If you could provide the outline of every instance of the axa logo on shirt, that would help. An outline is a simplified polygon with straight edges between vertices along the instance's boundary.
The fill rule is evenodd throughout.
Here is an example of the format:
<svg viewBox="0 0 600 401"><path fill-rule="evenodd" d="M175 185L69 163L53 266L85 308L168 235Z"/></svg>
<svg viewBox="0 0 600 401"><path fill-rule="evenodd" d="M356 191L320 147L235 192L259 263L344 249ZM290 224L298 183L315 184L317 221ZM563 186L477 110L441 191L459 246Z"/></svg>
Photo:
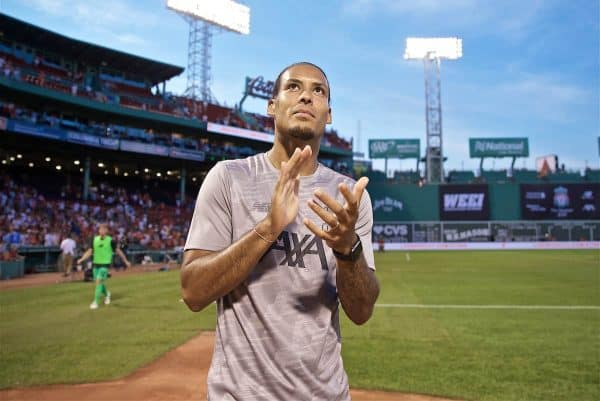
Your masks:
<svg viewBox="0 0 600 401"><path fill-rule="evenodd" d="M485 193L458 193L456 194L444 194L444 211L482 211L483 209Z"/></svg>
<svg viewBox="0 0 600 401"><path fill-rule="evenodd" d="M282 251L285 255L278 265L287 265L291 267L306 268L305 256L310 255L318 255L322 270L328 270L327 260L323 243L321 239L313 235L307 234L299 234L294 232L290 233L286 231L283 231L276 242L272 245L269 252L273 250L278 251Z"/></svg>

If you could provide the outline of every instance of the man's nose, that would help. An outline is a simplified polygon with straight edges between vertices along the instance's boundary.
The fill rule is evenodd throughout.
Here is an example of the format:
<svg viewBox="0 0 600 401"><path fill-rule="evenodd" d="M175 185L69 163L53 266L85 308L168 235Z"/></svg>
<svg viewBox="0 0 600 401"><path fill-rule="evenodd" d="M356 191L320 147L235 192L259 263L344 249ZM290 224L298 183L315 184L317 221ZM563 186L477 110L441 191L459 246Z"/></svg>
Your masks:
<svg viewBox="0 0 600 401"><path fill-rule="evenodd" d="M312 102L312 95L310 91L308 90L302 90L299 97L299 101L303 103L308 104Z"/></svg>

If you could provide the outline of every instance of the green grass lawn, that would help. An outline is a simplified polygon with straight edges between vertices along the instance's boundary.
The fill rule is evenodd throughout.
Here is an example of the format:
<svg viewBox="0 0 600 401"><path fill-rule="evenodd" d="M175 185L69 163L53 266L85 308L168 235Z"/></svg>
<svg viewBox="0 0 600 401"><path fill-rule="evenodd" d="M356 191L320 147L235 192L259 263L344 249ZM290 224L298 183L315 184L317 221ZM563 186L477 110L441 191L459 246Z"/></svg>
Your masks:
<svg viewBox="0 0 600 401"><path fill-rule="evenodd" d="M391 307L376 308L373 319L358 328L343 317L342 326L344 364L352 386L442 395L479 401L600 400L600 310L516 309L432 309ZM0 388L52 383L68 383L106 380L124 376L195 335L200 330L213 330L215 323L214 307L193 315L179 300L179 275L176 271L109 279L109 288L113 293L113 305L92 312L88 309L93 293L93 283L77 283L0 291ZM543 251L411 252L409 262L402 251L376 255L378 275L382 288L379 304L470 305L600 305L600 253L596 251Z"/></svg>
<svg viewBox="0 0 600 401"><path fill-rule="evenodd" d="M544 400L600 400L600 310L452 309L376 308L373 318L363 327L355 327L346 318L343 325L343 353L346 368L353 386L443 395L471 400ZM379 303L398 304L461 305L600 305L600 253L596 251L410 252L410 263L402 252L377 255L378 277L382 286Z"/></svg>
<svg viewBox="0 0 600 401"><path fill-rule="evenodd" d="M108 287L112 294L112 304L108 307L101 305L97 311L90 311L89 306L94 296L94 284L81 282L26 289L0 291L0 388L52 383L77 383L113 379L121 377L146 364L195 335L201 330L215 330L215 308L209 308L201 314L190 313L185 304L180 302L179 271L151 273L108 279Z"/></svg>

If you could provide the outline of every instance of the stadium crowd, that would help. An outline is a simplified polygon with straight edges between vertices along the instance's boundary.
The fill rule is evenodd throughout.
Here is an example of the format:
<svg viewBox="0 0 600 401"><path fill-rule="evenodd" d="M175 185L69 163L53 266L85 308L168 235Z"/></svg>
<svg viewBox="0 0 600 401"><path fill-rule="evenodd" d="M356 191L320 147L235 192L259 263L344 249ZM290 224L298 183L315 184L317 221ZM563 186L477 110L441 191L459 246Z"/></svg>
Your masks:
<svg viewBox="0 0 600 401"><path fill-rule="evenodd" d="M99 222L107 222L110 227L110 233L119 243L122 248L164 250L183 246L192 212L193 202L168 204L163 201L155 201L149 193L141 190L114 186L106 182L101 182L90 189L89 201L81 200L81 190L67 184L61 188L60 196L52 198L34 187L21 182L5 173L0 178L0 237L2 241L0 248L0 260L11 260L17 257L17 251L20 246L58 246L67 235L73 233L80 249L86 249L93 237Z"/></svg>
<svg viewBox="0 0 600 401"><path fill-rule="evenodd" d="M53 90L106 103L112 103L127 107L201 121L226 125L273 134L274 130L273 121L270 117L243 111L236 106L232 108L212 103L166 93L155 92L143 82L115 76L105 73L90 73L74 72L47 60L40 56L33 56L14 51L4 46L0 46L0 71L5 78L16 80ZM352 150L352 142L344 139L334 130L325 132L324 145L346 150ZM85 66L81 65L81 70L85 70Z"/></svg>
<svg viewBox="0 0 600 401"><path fill-rule="evenodd" d="M205 138L197 138L185 137L176 133L157 132L153 130L130 127L114 124L109 124L81 118L66 116L54 111L37 111L12 102L8 102L0 98L0 116L9 118L39 127L46 127L84 133L100 137L123 139L152 144L177 147L201 152L215 159L227 159L247 156L258 152L249 146L242 146L226 141L209 140Z"/></svg>

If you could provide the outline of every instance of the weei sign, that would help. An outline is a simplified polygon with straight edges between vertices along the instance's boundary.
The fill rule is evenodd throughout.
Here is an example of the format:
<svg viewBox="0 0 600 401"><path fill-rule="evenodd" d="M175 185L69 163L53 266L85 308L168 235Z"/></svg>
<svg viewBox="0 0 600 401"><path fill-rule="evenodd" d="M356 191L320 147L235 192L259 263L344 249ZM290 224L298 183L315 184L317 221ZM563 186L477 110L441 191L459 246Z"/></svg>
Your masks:
<svg viewBox="0 0 600 401"><path fill-rule="evenodd" d="M470 157L473 158L496 157L497 158L504 157L528 157L529 153L528 138L469 138Z"/></svg>
<svg viewBox="0 0 600 401"><path fill-rule="evenodd" d="M420 157L420 139L373 139L369 141L369 158L373 159L382 158L395 159L418 158Z"/></svg>
<svg viewBox="0 0 600 401"><path fill-rule="evenodd" d="M439 207L441 220L463 220L467 221L472 220L489 220L489 208L488 189L487 185L471 185L441 185L439 188Z"/></svg>

